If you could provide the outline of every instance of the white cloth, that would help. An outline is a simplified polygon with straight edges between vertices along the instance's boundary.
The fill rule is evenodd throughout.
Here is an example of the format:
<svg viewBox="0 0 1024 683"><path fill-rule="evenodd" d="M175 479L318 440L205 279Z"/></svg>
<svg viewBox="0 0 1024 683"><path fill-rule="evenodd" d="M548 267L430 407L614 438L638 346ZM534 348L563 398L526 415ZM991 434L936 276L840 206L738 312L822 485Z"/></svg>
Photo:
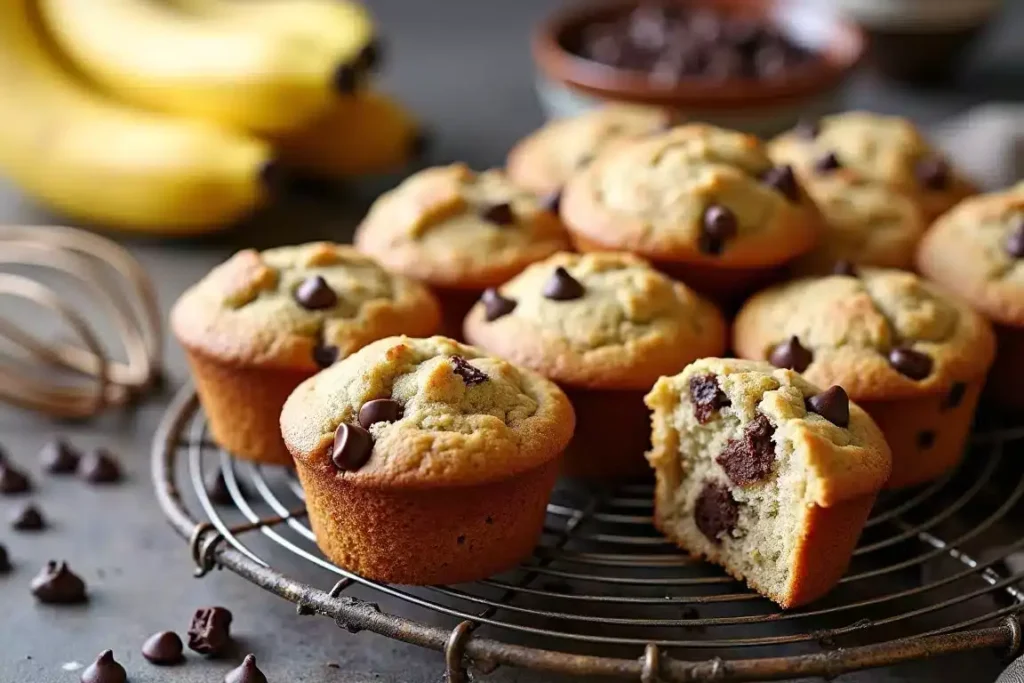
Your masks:
<svg viewBox="0 0 1024 683"><path fill-rule="evenodd" d="M932 132L933 141L947 153L954 166L984 189L995 190L1012 185L1024 178L1024 105L1014 104L985 104L970 110L964 114L939 124Z"/></svg>

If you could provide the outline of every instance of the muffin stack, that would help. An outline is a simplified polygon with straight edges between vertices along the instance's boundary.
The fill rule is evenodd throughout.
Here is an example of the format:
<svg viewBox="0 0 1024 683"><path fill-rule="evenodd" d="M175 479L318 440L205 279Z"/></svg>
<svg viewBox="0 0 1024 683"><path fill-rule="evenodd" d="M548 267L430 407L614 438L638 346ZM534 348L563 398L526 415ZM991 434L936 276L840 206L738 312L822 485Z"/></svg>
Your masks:
<svg viewBox="0 0 1024 683"><path fill-rule="evenodd" d="M319 545L331 561L375 580L419 584L469 581L508 569L530 552L543 526L546 501L559 474L613 482L655 471L655 524L684 548L722 566L786 608L806 603L827 592L841 577L879 490L914 485L942 476L958 463L997 349L989 317L998 323L1000 377L990 390L1005 405L1014 405L1024 335L1024 188L964 200L973 190L907 121L858 112L831 117L764 143L748 135L699 124L676 125L663 111L614 106L548 125L514 147L505 170L474 171L461 164L422 170L379 199L357 231L354 248L324 243L237 255L184 295L172 314L174 330L185 345L215 440L239 458L296 467ZM908 271L915 263L935 284ZM735 313L730 343L726 315ZM743 359L721 358L730 347Z"/></svg>

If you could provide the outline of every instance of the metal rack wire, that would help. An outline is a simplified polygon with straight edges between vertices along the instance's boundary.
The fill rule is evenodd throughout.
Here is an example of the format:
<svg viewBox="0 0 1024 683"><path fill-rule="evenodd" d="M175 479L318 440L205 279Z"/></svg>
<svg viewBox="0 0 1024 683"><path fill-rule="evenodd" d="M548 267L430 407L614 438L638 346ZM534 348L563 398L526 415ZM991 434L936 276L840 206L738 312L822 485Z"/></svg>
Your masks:
<svg viewBox="0 0 1024 683"><path fill-rule="evenodd" d="M204 416L190 387L175 398L154 440L153 481L159 502L176 531L189 541L198 576L221 566L297 604L298 614L321 614L352 631L366 630L444 652L449 681L468 681L468 666L483 675L504 664L547 671L639 681L744 681L823 676L971 649L998 648L1013 656L1021 649L1020 613L1024 606L1024 539L1012 524L1024 497L1024 427L993 424L978 427L963 465L955 472L925 487L882 496L866 527L849 572L829 596L805 608L784 612L717 570L687 556L662 538L651 526L651 486L646 484L623 485L613 490L566 484L557 489L549 506L544 535L532 558L511 573L471 584L414 588L375 583L334 565L319 552L305 518L303 493L292 473L236 461L209 440ZM221 468L233 505L218 507L208 497L202 482L213 468ZM314 577L305 581L289 578L289 574Z"/></svg>

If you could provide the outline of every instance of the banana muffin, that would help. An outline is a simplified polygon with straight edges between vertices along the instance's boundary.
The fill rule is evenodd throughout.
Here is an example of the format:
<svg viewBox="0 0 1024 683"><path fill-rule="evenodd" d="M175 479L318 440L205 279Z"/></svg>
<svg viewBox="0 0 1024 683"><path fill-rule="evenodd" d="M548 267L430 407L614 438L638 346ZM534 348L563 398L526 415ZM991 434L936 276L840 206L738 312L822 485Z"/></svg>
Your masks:
<svg viewBox="0 0 1024 683"><path fill-rule="evenodd" d="M997 357L989 377L988 392L1003 407L1018 410L1024 409L1024 325L1024 182L1008 190L967 199L938 220L922 242L918 255L918 269L927 277L960 296L994 323L998 342Z"/></svg>
<svg viewBox="0 0 1024 683"><path fill-rule="evenodd" d="M566 474L587 477L618 477L648 473L642 454L650 445L649 417L642 398L660 376L675 373L697 358L721 354L725 348L725 322L717 309L681 283L669 279L640 258L625 253L561 254L533 265L500 288L487 290L465 321L465 337L472 344L554 380L571 397L580 425L566 453Z"/></svg>
<svg viewBox="0 0 1024 683"><path fill-rule="evenodd" d="M676 376L661 378L645 400L652 410L653 448L647 456L656 473L655 522L660 530L687 551L723 566L729 573L787 609L804 604L826 594L842 577L876 496L890 473L890 451L877 425L836 385L822 391L794 372L757 361L708 358L696 361Z"/></svg>
<svg viewBox="0 0 1024 683"><path fill-rule="evenodd" d="M773 165L760 141L752 136L700 124L690 124L611 146L568 182L561 203L561 215L580 251L629 251L649 259L657 268L718 300L734 299L774 276L784 265L810 250L817 243L822 224L819 213L788 167Z"/></svg>
<svg viewBox="0 0 1024 683"><path fill-rule="evenodd" d="M961 459L982 385L994 357L995 342L990 325L967 304L907 271L857 268L842 274L797 280L769 289L751 298L740 311L734 323L733 348L741 357L769 361L776 366L796 370L818 386L838 385L875 419L893 452L893 472L887 486L894 488L925 482L953 468Z"/></svg>
<svg viewBox="0 0 1024 683"><path fill-rule="evenodd" d="M394 337L375 342L300 385L286 403L279 422L304 490L311 524L321 550L336 564L370 579L403 584L448 584L481 579L510 568L531 553L544 524L546 505L574 427L574 409L558 387L538 375L441 336L425 339Z"/></svg>
<svg viewBox="0 0 1024 683"><path fill-rule="evenodd" d="M605 147L625 138L645 135L665 130L674 121L667 111L657 108L625 104L610 104L573 117L552 121L519 142L511 151L507 160L507 173L513 181L543 197L556 197L570 177L591 160Z"/></svg>
<svg viewBox="0 0 1024 683"><path fill-rule="evenodd" d="M289 465L293 462L281 439L277 423L285 398L305 379L374 340L402 333L428 335L436 332L441 316L435 298L420 283L387 273L377 262L352 248L328 243L315 243L258 252L250 249L239 252L182 295L171 312L172 329L184 348L216 443L240 457L268 464Z"/></svg>
<svg viewBox="0 0 1024 683"><path fill-rule="evenodd" d="M545 206L532 192L516 187L499 169L476 173L462 163L424 170L412 176L377 200L356 232L355 243L358 249L376 258L392 271L420 281L431 287L440 298L444 317L443 330L451 336L459 336L465 315L484 289L502 284L529 265L567 247L568 238L554 210Z"/></svg>
<svg viewBox="0 0 1024 683"><path fill-rule="evenodd" d="M927 223L974 191L972 185L955 171L943 154L930 144L912 122L902 118L863 112L849 112L826 117L815 123L805 121L795 129L776 138L770 145L770 153L777 162L791 165L802 178L832 174L841 169L852 169L863 179L883 184L911 198L920 208Z"/></svg>

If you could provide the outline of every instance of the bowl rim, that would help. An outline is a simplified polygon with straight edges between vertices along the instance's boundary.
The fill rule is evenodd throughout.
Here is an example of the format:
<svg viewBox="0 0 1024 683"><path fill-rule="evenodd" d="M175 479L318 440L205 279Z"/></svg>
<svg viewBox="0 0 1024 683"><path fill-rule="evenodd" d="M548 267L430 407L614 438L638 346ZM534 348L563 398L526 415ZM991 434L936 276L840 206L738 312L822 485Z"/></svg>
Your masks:
<svg viewBox="0 0 1024 683"><path fill-rule="evenodd" d="M560 39L564 32L601 16L641 5L642 0L599 0L592 2L576 2L551 14L535 28L532 41L533 58L545 77L599 98L704 110L729 109L754 105L779 105L791 100L801 100L832 90L842 83L864 59L866 50L866 35L858 25L823 7L796 0L661 0L673 4L685 4L722 9L729 13L762 17L771 16L778 7L787 6L805 12L815 12L831 24L832 34L826 47L817 53L819 57L791 72L786 78L771 83L742 77L715 83L695 79L680 82L671 87L652 87L646 72L622 69L605 65L572 53L561 46Z"/></svg>

